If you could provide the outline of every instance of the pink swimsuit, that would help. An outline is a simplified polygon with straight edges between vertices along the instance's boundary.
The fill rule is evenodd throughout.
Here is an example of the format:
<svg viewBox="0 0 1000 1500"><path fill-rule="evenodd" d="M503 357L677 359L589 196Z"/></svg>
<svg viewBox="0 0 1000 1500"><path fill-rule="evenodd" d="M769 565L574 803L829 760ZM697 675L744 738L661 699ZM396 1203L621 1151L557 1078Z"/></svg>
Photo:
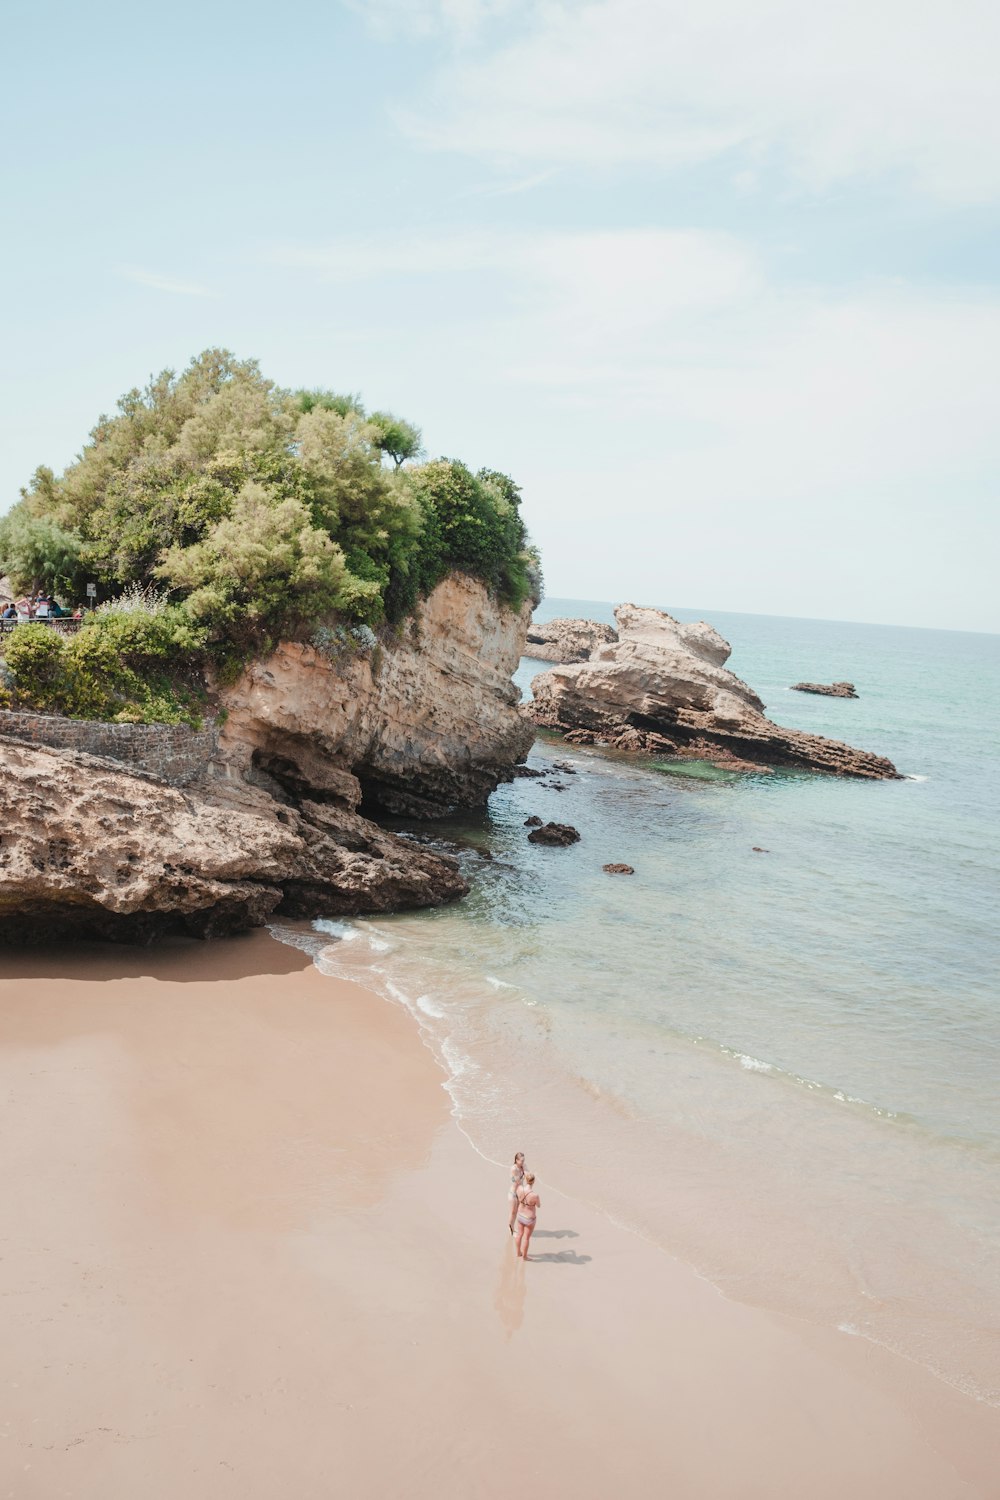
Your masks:
<svg viewBox="0 0 1000 1500"><path fill-rule="evenodd" d="M519 1201L520 1206L517 1216L518 1222L527 1227L533 1227L536 1222L536 1212L535 1208L529 1208L526 1203L527 1196L535 1196L533 1190L525 1195L525 1199Z"/></svg>

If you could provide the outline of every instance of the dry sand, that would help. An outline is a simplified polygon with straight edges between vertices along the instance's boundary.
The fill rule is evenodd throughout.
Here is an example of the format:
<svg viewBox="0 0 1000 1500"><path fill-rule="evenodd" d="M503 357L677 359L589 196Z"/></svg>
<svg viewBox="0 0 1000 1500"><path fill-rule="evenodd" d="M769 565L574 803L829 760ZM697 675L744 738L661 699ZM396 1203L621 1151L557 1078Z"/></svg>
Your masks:
<svg viewBox="0 0 1000 1500"><path fill-rule="evenodd" d="M521 1142L539 1171L542 1205L532 1264L515 1264L506 1227L506 1172L480 1159L451 1120L441 1074L407 1015L355 986L321 976L302 954L260 935L213 946L5 956L0 1008L3 1192L0 1214L0 1500L327 1500L334 1497L499 1497L529 1485L561 1498L670 1496L672 1500L952 1500L1000 1496L1000 1416L864 1341L724 1300L692 1272L587 1206L546 1189L544 1141Z"/></svg>

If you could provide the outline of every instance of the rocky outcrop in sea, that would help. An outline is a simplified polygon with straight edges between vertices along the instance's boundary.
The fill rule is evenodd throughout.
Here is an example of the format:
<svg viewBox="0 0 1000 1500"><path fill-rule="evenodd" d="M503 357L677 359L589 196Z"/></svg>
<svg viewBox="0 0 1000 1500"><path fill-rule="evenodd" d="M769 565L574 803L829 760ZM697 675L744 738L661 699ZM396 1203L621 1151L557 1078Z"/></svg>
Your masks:
<svg viewBox="0 0 1000 1500"><path fill-rule="evenodd" d="M598 647L589 661L557 666L532 680L533 701L522 711L534 724L562 732L574 743L603 743L624 749L664 755L695 755L739 770L783 766L872 779L893 779L900 775L889 760L833 740L775 724L766 717L762 701L752 689L724 666L732 651L728 642L707 623L683 624L660 610L624 604L615 611L619 640Z"/></svg>
<svg viewBox="0 0 1000 1500"><path fill-rule="evenodd" d="M846 681L841 681L830 684L824 684L805 682L793 684L791 690L819 695L843 698L851 698L855 699L859 696L853 683Z"/></svg>
<svg viewBox="0 0 1000 1500"><path fill-rule="evenodd" d="M380 828L368 814L386 811L419 817L482 804L527 752L535 731L519 714L511 675L523 650L527 616L498 606L481 583L455 574L440 584L399 634L371 650L321 635L312 643L284 643L219 695L219 749L199 780L180 787L114 759L20 741L5 729L0 794L0 940L20 942L79 936L141 942L168 932L208 936L259 925L273 914L301 917L369 912L441 904L466 893L457 860Z"/></svg>
<svg viewBox="0 0 1000 1500"><path fill-rule="evenodd" d="M532 622L528 629L525 654L535 659L560 663L570 663L588 660L598 646L615 642L618 638L615 630L606 624L582 619L557 618L543 623Z"/></svg>

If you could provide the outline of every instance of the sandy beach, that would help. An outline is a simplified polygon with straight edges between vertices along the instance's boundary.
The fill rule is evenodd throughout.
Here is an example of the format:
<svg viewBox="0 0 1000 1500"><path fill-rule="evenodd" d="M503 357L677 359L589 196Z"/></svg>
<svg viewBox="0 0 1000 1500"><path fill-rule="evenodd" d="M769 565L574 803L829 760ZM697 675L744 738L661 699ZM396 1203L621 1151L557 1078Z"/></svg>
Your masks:
<svg viewBox="0 0 1000 1500"><path fill-rule="evenodd" d="M545 1182L560 1175L542 1140L516 1141L538 1173L543 1202L531 1265L515 1264L505 1222L506 1170L478 1156L452 1120L440 1070L407 1014L355 985L320 975L306 955L261 934L214 945L5 955L0 1002L0 1099L2 1103L0 1500L174 1500L327 1500L327 1496L498 1497L530 1484L554 1495L775 1500L780 1497L940 1500L1000 1496L1000 1415L862 1339L727 1300L684 1265Z"/></svg>

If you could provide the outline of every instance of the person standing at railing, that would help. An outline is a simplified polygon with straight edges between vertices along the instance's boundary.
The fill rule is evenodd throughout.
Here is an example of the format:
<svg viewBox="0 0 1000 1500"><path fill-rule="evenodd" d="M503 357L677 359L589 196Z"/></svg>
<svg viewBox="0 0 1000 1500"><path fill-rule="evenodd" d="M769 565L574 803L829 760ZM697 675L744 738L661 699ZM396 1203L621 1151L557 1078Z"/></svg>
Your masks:
<svg viewBox="0 0 1000 1500"><path fill-rule="evenodd" d="M0 617L5 621L15 621L18 617L17 605L11 600L7 605Z"/></svg>

